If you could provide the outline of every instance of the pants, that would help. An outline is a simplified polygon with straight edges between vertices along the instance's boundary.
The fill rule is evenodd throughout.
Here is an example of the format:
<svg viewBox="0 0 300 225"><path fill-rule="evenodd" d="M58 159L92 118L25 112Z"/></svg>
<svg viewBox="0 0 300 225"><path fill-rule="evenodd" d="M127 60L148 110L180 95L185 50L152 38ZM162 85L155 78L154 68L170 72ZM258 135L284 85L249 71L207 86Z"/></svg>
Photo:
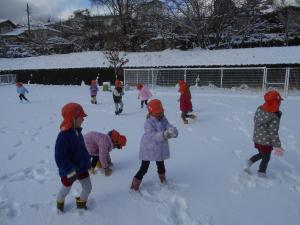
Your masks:
<svg viewBox="0 0 300 225"><path fill-rule="evenodd" d="M148 105L148 100L142 100L141 103L141 108L143 108L145 102L145 105Z"/></svg>
<svg viewBox="0 0 300 225"><path fill-rule="evenodd" d="M27 101L29 100L23 95L25 94L20 94L19 97L22 102L23 99Z"/></svg>
<svg viewBox="0 0 300 225"><path fill-rule="evenodd" d="M123 103L121 99L120 102L116 103L115 102L115 107L117 113L121 108L122 111L123 107Z"/></svg>
<svg viewBox="0 0 300 225"><path fill-rule="evenodd" d="M181 117L184 121L188 120L185 118L192 118L192 115L188 114L188 112L186 111L182 111Z"/></svg>
<svg viewBox="0 0 300 225"><path fill-rule="evenodd" d="M146 161L142 160L141 165L139 170L134 177L139 180L142 180L144 175L147 173L150 163L150 161ZM157 168L157 172L160 174L165 174L165 168L164 161L156 161Z"/></svg>
<svg viewBox="0 0 300 225"><path fill-rule="evenodd" d="M252 156L249 160L254 163L257 161L261 159L261 163L260 163L258 172L260 172L265 173L271 156L271 151L263 151L259 149L258 150L259 153Z"/></svg>
<svg viewBox="0 0 300 225"><path fill-rule="evenodd" d="M78 179L82 187L82 190L80 196L80 200L85 201L87 201L89 195L92 189L92 186L91 181L89 176L86 177L81 179L79 174L79 176ZM64 201L66 197L69 193L71 189L72 184L69 186L65 186L63 182L59 192L57 196L57 201L60 202L64 202Z"/></svg>

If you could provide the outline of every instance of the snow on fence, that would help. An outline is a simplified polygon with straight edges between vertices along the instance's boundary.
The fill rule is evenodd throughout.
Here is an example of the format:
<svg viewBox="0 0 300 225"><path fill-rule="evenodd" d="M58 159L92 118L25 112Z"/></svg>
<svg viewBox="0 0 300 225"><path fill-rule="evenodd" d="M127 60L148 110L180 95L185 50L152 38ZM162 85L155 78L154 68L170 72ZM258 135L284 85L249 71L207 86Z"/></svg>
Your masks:
<svg viewBox="0 0 300 225"><path fill-rule="evenodd" d="M16 79L16 74L2 74L4 75L0 75L0 85L10 84L15 83Z"/></svg>
<svg viewBox="0 0 300 225"><path fill-rule="evenodd" d="M136 85L138 83L142 83L152 87L159 86L175 86L178 82L178 80L185 80L190 86L215 86L221 88L251 88L263 90L263 91L270 88L275 88L283 91L285 96L287 96L289 90L293 89L300 90L300 68L278 68L256 67L233 67L231 68L156 68L134 69L124 69L124 81L125 85L132 86Z"/></svg>

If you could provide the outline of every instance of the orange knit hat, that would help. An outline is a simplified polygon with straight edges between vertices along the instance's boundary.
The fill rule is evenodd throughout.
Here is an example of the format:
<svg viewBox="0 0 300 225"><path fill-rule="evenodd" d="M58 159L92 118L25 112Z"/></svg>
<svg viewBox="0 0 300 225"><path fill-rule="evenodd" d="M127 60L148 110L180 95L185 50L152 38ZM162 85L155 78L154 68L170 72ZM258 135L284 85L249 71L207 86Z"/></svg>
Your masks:
<svg viewBox="0 0 300 225"><path fill-rule="evenodd" d="M95 80L91 80L91 85L96 85L97 83L97 81Z"/></svg>
<svg viewBox="0 0 300 225"><path fill-rule="evenodd" d="M265 111L270 112L275 112L279 111L279 109L280 103L283 99L277 91L273 90L274 91L268 91L264 96L265 103L260 107Z"/></svg>
<svg viewBox="0 0 300 225"><path fill-rule="evenodd" d="M121 87L122 85L121 81L117 79L116 81L115 79L115 87Z"/></svg>
<svg viewBox="0 0 300 225"><path fill-rule="evenodd" d="M125 146L127 141L126 136L122 135L117 131L115 130L111 130L113 131L110 131L112 141L118 145L119 145L120 149L121 148Z"/></svg>
<svg viewBox="0 0 300 225"><path fill-rule="evenodd" d="M137 89L140 90L143 88L143 84L139 83L137 83L136 86Z"/></svg>
<svg viewBox="0 0 300 225"><path fill-rule="evenodd" d="M81 105L77 103L69 103L65 105L64 105L61 111L61 112L63 119L63 120L60 126L61 130L67 130L73 127L73 120L78 117L85 117L87 116L84 111Z"/></svg>
<svg viewBox="0 0 300 225"><path fill-rule="evenodd" d="M155 99L151 100L148 104L147 109L148 107L148 112L151 114L158 114L164 112L164 111L161 101L158 99Z"/></svg>
<svg viewBox="0 0 300 225"><path fill-rule="evenodd" d="M186 83L182 83L179 87L179 92L182 94L187 93L189 89L188 88L187 84Z"/></svg>

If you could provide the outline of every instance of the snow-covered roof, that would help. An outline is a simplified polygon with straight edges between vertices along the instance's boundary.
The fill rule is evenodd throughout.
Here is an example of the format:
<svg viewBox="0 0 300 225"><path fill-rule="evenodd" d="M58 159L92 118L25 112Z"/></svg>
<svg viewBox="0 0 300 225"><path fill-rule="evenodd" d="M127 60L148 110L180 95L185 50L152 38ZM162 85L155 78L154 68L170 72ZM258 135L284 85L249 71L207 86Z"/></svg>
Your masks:
<svg viewBox="0 0 300 225"><path fill-rule="evenodd" d="M18 28L17 28L9 32L2 34L0 35L3 36L16 36L21 34L28 30L28 28L26 27L20 27ZM59 33L61 32L57 30L46 26L44 25L34 25L30 27L31 31L40 30L47 30Z"/></svg>
<svg viewBox="0 0 300 225"><path fill-rule="evenodd" d="M12 26L16 27L15 22L14 24L11 20L7 19L0 19L0 24L3 23L7 22L11 23Z"/></svg>
<svg viewBox="0 0 300 225"><path fill-rule="evenodd" d="M292 47L281 47L259 48L236 49L220 50L209 50L195 49L187 51L173 50L167 50L159 52L154 52L126 53L126 57L130 60L124 67L166 67L199 66L240 66L263 65L286 64L300 64L300 46L294 46ZM86 52L33 57L10 59L12 58L0 58L0 70L11 70L34 69L51 69L74 68L89 68L102 67L106 68L110 66L102 52L96 51L89 51L91 52Z"/></svg>

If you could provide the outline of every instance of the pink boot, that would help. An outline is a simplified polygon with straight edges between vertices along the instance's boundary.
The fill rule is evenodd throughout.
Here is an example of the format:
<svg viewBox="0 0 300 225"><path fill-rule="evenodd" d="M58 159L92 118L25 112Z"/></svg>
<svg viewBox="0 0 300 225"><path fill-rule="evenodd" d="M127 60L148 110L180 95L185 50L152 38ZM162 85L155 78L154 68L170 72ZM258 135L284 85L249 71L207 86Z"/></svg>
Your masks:
<svg viewBox="0 0 300 225"><path fill-rule="evenodd" d="M131 188L131 189L135 191L139 191L139 187L142 181L137 179L137 178L134 177L132 181Z"/></svg>
<svg viewBox="0 0 300 225"><path fill-rule="evenodd" d="M166 178L165 174L158 174L159 176L160 182L163 184L167 183L166 182Z"/></svg>

